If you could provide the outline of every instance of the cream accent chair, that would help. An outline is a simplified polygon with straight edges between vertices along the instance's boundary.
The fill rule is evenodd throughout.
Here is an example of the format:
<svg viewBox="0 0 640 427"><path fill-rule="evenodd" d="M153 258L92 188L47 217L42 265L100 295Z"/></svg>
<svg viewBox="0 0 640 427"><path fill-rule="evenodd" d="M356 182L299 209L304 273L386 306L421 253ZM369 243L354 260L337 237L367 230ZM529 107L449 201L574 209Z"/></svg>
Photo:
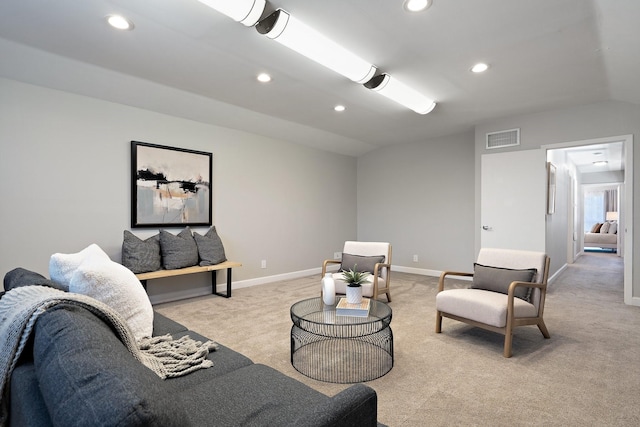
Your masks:
<svg viewBox="0 0 640 427"><path fill-rule="evenodd" d="M477 263L482 265L510 269L527 269L536 268L537 272L531 282L512 281L508 286L508 294L482 289L454 289L444 290L446 276L474 276L474 273L466 273L446 271L441 274L436 299L436 333L441 333L442 321L443 316L449 318L505 335L504 348L504 358L512 357L512 341L513 329L518 326L537 325L545 338L550 338L543 316L550 259L545 253L529 251L483 248L478 255ZM514 296L522 291L522 287L532 288L530 302Z"/></svg>
<svg viewBox="0 0 640 427"><path fill-rule="evenodd" d="M383 262L375 263L372 274L367 277L366 282L362 284L363 296L377 299L379 295L386 294L388 302L391 302L390 287L391 264L392 248L390 243L382 242L368 242L346 241L343 250L343 259L345 258L345 254L368 257L375 256L384 256ZM346 294L346 284L342 278L342 268L349 270L354 266L341 266L340 271L332 274L335 284L336 294ZM323 262L322 271L322 277L324 277L329 264L342 264L342 260L327 259Z"/></svg>

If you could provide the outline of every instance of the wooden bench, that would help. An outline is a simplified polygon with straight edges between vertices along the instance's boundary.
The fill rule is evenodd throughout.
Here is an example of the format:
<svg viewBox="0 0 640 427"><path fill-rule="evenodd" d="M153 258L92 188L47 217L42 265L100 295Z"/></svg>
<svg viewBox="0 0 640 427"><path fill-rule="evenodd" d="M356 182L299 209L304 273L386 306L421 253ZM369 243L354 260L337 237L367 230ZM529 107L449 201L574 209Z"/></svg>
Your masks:
<svg viewBox="0 0 640 427"><path fill-rule="evenodd" d="M161 270L150 272L136 274L136 276L141 282L146 291L147 285L147 280L199 273L208 272L212 272L212 293L216 295L228 298L231 297L232 271L232 268L243 266L238 262L226 261L215 265L186 267L179 269L165 270ZM227 269L227 285L226 294L220 293L217 291L216 276L216 271Z"/></svg>

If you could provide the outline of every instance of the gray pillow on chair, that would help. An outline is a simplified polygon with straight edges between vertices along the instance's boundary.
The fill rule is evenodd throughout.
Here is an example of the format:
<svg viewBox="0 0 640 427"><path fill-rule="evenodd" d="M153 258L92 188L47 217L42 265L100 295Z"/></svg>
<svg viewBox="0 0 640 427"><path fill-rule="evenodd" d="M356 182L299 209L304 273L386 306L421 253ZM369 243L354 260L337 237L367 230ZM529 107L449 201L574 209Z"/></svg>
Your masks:
<svg viewBox="0 0 640 427"><path fill-rule="evenodd" d="M374 256L365 256L342 253L342 261L340 269L341 271L343 270L347 271L351 270L361 272L367 272L373 275L375 264L384 262L385 257L384 255Z"/></svg>
<svg viewBox="0 0 640 427"><path fill-rule="evenodd" d="M187 227L176 236L164 230L160 230L160 244L161 248L163 265L165 269L176 269L198 265L198 251L197 246L190 229Z"/></svg>
<svg viewBox="0 0 640 427"><path fill-rule="evenodd" d="M537 268L525 269L511 269L498 267L486 266L481 264L475 263L473 280L471 288L487 290L507 294L509 286L513 281L532 282L537 272ZM514 296L530 302L532 288L524 287L517 287Z"/></svg>

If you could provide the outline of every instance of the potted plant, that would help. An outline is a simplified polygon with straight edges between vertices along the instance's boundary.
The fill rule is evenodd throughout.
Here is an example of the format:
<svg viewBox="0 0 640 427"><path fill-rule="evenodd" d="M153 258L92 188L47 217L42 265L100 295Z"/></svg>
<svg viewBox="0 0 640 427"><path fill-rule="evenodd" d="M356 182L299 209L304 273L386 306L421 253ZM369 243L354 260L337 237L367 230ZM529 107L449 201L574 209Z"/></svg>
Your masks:
<svg viewBox="0 0 640 427"><path fill-rule="evenodd" d="M361 272L356 270L357 264L353 268L348 271L342 269L342 275L343 279L347 284L347 302L351 304L360 304L362 301L362 289L361 285L366 279L370 274L367 272Z"/></svg>

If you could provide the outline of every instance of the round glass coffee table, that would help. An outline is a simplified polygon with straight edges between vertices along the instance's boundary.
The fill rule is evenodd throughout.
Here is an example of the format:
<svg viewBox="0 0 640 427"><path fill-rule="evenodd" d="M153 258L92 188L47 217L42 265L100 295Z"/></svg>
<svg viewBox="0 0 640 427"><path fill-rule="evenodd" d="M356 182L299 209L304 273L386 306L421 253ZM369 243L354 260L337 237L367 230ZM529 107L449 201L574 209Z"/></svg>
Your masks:
<svg viewBox="0 0 640 427"><path fill-rule="evenodd" d="M393 368L393 335L390 326L393 311L387 304L372 299L368 316L344 316L336 314L336 306L326 306L320 297L300 301L292 305L290 312L293 323L291 330L291 362L294 368L304 375L317 380L335 383L353 383L369 381L381 377Z"/></svg>

